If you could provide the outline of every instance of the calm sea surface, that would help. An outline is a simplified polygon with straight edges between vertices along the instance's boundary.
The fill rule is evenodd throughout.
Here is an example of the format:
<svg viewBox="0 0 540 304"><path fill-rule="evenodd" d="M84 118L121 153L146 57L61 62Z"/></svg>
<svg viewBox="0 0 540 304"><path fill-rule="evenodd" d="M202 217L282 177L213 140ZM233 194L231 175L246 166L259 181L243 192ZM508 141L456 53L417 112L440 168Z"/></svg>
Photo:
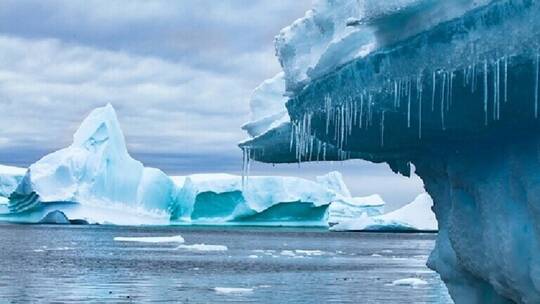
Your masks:
<svg viewBox="0 0 540 304"><path fill-rule="evenodd" d="M435 234L389 234L341 233L304 229L291 229L174 227L46 226L0 225L0 303L178 303L451 303L446 289L437 274L426 268L425 261L434 244ZM114 237L165 237L182 235L186 243L148 243L115 241ZM418 278L426 281L428 285L408 286L393 286L393 281L406 278ZM198 244L221 245L217 247L193 246Z"/></svg>

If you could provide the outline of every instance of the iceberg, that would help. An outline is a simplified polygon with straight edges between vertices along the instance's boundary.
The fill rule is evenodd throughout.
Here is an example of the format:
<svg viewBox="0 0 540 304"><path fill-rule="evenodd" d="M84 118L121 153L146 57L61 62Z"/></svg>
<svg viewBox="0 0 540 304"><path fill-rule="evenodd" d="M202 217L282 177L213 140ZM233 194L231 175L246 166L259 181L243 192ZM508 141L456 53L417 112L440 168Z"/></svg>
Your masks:
<svg viewBox="0 0 540 304"><path fill-rule="evenodd" d="M170 211L175 205L176 187L172 180L159 169L147 168L129 156L114 108L110 104L91 112L74 135L73 142L69 147L50 154L31 165L13 193L9 197L9 212L0 214L1 220L28 222L38 222L50 212L57 210L61 211L70 219L78 219L93 223L104 223L125 225L134 224L168 224Z"/></svg>
<svg viewBox="0 0 540 304"><path fill-rule="evenodd" d="M383 215L385 203L379 195L374 195L366 197L353 197L334 201L330 206L328 210L328 222L329 226L337 227L341 227L346 224L359 218L369 218L381 215Z"/></svg>
<svg viewBox="0 0 540 304"><path fill-rule="evenodd" d="M381 208L383 203L379 202L368 204L360 200L354 201L339 172L333 172L314 181L293 177L252 176L245 182L241 176L222 174L203 174L172 178L178 185L177 207L172 214L172 219L178 224L196 224L207 225L211 224L289 226L316 226L327 227L330 221L342 221L333 213L329 211L329 206L336 204L347 204L358 213L369 212L373 209Z"/></svg>
<svg viewBox="0 0 540 304"><path fill-rule="evenodd" d="M382 215L374 216L369 216L365 213L356 218L352 218L346 221L343 221L331 228L331 230L338 231L438 231L438 225L435 215L432 210L433 202L430 196L426 193L420 195L412 202L404 206L397 210Z"/></svg>
<svg viewBox="0 0 540 304"><path fill-rule="evenodd" d="M284 70L291 137L290 147L257 138L241 143L242 150L250 150L251 159L272 163L316 161L318 148L312 141L334 147L343 153L344 159L355 158L387 163L393 171L409 176L414 168L423 180L427 191L434 201L433 209L438 220L439 232L436 246L427 265L438 271L456 303L540 303L540 224L539 178L540 80L540 2L531 0L462 0L440 1L421 0L363 1L344 0L340 1L321 0L315 2L315 8L279 34L276 40L277 54ZM284 131L277 128L266 131L268 135Z"/></svg>

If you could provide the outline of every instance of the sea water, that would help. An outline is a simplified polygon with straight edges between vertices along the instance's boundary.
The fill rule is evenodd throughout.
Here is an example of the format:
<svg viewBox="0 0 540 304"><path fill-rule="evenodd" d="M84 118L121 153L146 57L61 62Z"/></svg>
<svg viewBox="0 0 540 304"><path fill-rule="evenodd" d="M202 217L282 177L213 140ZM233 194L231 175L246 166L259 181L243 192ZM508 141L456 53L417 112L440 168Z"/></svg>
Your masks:
<svg viewBox="0 0 540 304"><path fill-rule="evenodd" d="M452 303L446 289L437 274L425 267L427 257L434 245L435 234L340 233L309 229L270 229L243 227L152 227L0 225L0 303L81 303L214 303ZM421 282L422 284L393 284L397 282Z"/></svg>

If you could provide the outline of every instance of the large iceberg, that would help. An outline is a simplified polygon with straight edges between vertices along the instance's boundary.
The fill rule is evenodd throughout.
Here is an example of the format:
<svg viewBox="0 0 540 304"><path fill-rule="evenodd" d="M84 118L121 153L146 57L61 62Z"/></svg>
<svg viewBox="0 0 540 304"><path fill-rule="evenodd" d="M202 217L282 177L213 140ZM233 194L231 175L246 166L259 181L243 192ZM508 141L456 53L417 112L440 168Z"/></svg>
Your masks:
<svg viewBox="0 0 540 304"><path fill-rule="evenodd" d="M370 216L366 213L361 214L357 217L344 221L330 228L335 231L438 231L438 226L437 221L432 210L433 202L430 196L426 193L420 195L412 202L404 206L397 210L378 216Z"/></svg>
<svg viewBox="0 0 540 304"><path fill-rule="evenodd" d="M421 0L365 0L315 1L313 10L278 35L276 44L286 83L287 108L290 120L290 149L286 144L260 140L283 130L276 128L241 144L253 159L273 163L319 160L317 142L337 148L346 158L359 158L387 163L395 171L409 176L413 168L423 180L427 191L433 197L440 233L428 265L440 273L456 303L540 303L540 183L540 139L538 133L540 127L540 2L533 0L455 0L443 1Z"/></svg>
<svg viewBox="0 0 540 304"><path fill-rule="evenodd" d="M176 187L172 180L158 169L144 167L140 162L131 158L127 151L123 134L120 128L115 111L110 104L91 112L74 135L73 142L69 147L50 154L30 166L17 188L9 197L9 212L0 215L3 220L38 222L53 210L61 210L69 219L79 219L94 223L137 224L168 224L170 210L175 206Z"/></svg>

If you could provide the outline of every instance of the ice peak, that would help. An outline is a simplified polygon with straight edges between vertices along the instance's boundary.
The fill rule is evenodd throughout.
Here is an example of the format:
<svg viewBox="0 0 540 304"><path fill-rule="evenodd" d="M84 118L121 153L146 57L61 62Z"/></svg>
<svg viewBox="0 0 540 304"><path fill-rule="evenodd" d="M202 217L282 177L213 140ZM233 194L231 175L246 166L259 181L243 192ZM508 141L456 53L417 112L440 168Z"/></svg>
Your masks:
<svg viewBox="0 0 540 304"><path fill-rule="evenodd" d="M113 106L109 103L103 107L96 108L88 115L74 135L73 146L82 148L93 151L107 143L108 146L119 152L123 152L127 153L124 136L119 124L116 112Z"/></svg>

